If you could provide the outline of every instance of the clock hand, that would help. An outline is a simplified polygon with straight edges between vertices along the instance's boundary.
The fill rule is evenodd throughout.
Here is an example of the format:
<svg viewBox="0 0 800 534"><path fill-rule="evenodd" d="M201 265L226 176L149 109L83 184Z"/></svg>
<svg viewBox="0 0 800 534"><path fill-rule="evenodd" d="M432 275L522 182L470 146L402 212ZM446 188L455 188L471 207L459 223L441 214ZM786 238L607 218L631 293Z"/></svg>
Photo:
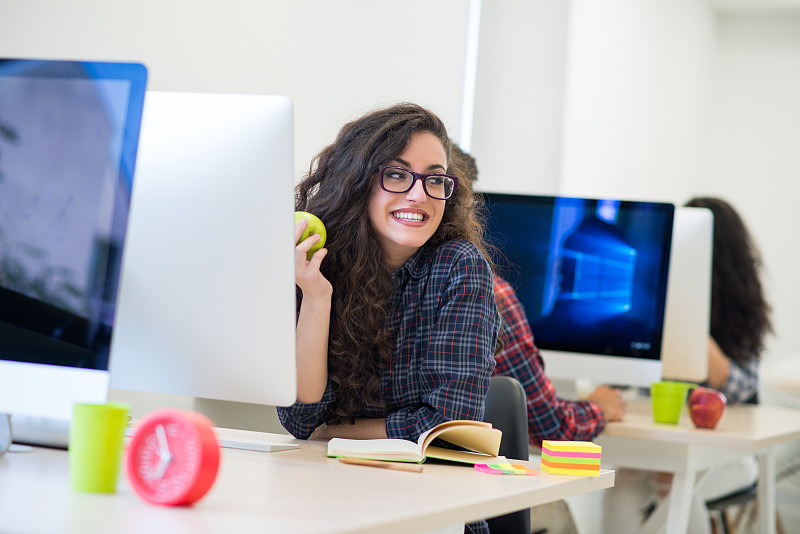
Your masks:
<svg viewBox="0 0 800 534"><path fill-rule="evenodd" d="M159 447L159 463L155 471L150 478L152 480L158 479L163 476L172 460L172 455L169 449L168 443L163 425L158 425L156 428L156 435Z"/></svg>
<svg viewBox="0 0 800 534"><path fill-rule="evenodd" d="M160 450L160 454L165 454L171 456L168 443L163 425L158 425L155 430L156 430L156 435L158 442Z"/></svg>
<svg viewBox="0 0 800 534"><path fill-rule="evenodd" d="M159 463L156 470L149 479L156 480L162 478L166 470L171 462L171 457L167 456L160 458Z"/></svg>

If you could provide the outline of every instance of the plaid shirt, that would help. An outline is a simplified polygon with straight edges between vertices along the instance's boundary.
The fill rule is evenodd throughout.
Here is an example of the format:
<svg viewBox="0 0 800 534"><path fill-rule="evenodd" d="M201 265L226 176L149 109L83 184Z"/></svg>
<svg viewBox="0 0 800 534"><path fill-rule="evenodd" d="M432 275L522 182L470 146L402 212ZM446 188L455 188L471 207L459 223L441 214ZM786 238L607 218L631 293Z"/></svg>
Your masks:
<svg viewBox="0 0 800 534"><path fill-rule="evenodd" d="M500 354L496 355L497 363L493 374L515 377L522 385L526 393L528 412L529 436L530 442L540 446L543 439L588 441L601 432L605 425L604 415L597 405L588 401L570 401L557 397L555 388L545 374L543 362L538 349L534 343L534 338L523 307L510 284L498 276L494 276L494 288L503 319L501 338L504 344Z"/></svg>
<svg viewBox="0 0 800 534"><path fill-rule="evenodd" d="M494 364L493 354L500 325L500 318L493 296L492 275L486 260L473 244L464 240L454 240L434 249L422 248L392 274L392 297L387 319L388 328L398 331L390 365L381 375L382 398L388 406L388 413L365 405L355 418L386 418L387 437L416 441L422 433L442 422L454 419L482 420L485 396ZM289 408L277 408L282 424L295 437L305 439L320 425L326 421L329 406L336 397L330 380L321 401L313 404L296 403Z"/></svg>
<svg viewBox="0 0 800 534"><path fill-rule="evenodd" d="M726 397L729 403L743 403L754 398L758 391L758 379L759 359L756 357L751 359L743 365L738 364L734 361L729 359L730 365L730 371L728 379L721 391Z"/></svg>

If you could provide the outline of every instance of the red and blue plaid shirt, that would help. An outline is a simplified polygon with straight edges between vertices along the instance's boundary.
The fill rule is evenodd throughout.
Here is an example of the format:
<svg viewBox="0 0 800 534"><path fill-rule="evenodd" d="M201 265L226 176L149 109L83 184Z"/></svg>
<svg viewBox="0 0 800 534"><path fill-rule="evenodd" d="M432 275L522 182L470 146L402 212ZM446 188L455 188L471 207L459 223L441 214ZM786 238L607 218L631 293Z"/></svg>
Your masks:
<svg viewBox="0 0 800 534"><path fill-rule="evenodd" d="M477 247L466 240L454 240L434 249L422 248L392 274L392 296L386 325L397 333L390 366L381 374L382 396L388 407L387 412L365 405L355 418L386 418L387 437L416 441L422 433L442 422L455 419L482 420L484 402L494 364L493 355L500 326L500 318L494 298L491 269ZM278 409L282 425L295 437L305 439L326 420L329 406L336 396L330 381L321 401L313 404L296 403L290 407Z"/></svg>
<svg viewBox="0 0 800 534"><path fill-rule="evenodd" d="M504 344L500 353L495 356L497 361L494 374L515 377L522 385L526 394L530 442L540 446L543 439L558 440L590 440L602 431L605 425L604 415L597 405L588 401L572 401L559 398L553 385L545 374L543 362L538 349L534 343L534 337L522 305L509 283L498 276L494 276L494 289L503 319L501 338Z"/></svg>

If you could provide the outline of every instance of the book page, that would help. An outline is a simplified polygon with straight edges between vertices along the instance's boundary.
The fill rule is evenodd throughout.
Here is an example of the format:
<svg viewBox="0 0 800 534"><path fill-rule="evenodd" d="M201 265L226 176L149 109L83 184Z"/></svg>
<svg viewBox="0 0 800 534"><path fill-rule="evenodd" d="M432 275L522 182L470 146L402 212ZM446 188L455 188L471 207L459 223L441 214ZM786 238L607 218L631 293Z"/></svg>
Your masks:
<svg viewBox="0 0 800 534"><path fill-rule="evenodd" d="M421 443L423 454L434 439L439 438L458 446L474 451L492 456L497 456L502 436L501 430L492 428L490 423L479 421L449 421L438 426L422 436Z"/></svg>
<svg viewBox="0 0 800 534"><path fill-rule="evenodd" d="M346 456L356 458L418 462L424 458L420 451L419 444L408 440L387 438L388 439L356 439L332 438L328 443L327 456Z"/></svg>

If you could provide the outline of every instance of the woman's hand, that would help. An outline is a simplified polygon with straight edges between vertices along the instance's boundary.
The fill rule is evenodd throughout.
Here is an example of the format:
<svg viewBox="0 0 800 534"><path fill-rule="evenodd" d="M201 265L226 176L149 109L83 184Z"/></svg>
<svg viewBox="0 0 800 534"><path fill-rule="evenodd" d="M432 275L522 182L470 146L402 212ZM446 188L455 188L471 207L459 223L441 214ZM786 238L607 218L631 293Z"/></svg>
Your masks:
<svg viewBox="0 0 800 534"><path fill-rule="evenodd" d="M307 254L311 247L321 239L320 235L315 233L296 245L295 256L296 270L296 284L300 287L305 299L325 298L329 299L332 293L332 285L320 272L320 265L327 253L327 249L323 248L315 252L309 261L307 258ZM308 221L304 219L296 223L295 238L297 242L308 225Z"/></svg>

